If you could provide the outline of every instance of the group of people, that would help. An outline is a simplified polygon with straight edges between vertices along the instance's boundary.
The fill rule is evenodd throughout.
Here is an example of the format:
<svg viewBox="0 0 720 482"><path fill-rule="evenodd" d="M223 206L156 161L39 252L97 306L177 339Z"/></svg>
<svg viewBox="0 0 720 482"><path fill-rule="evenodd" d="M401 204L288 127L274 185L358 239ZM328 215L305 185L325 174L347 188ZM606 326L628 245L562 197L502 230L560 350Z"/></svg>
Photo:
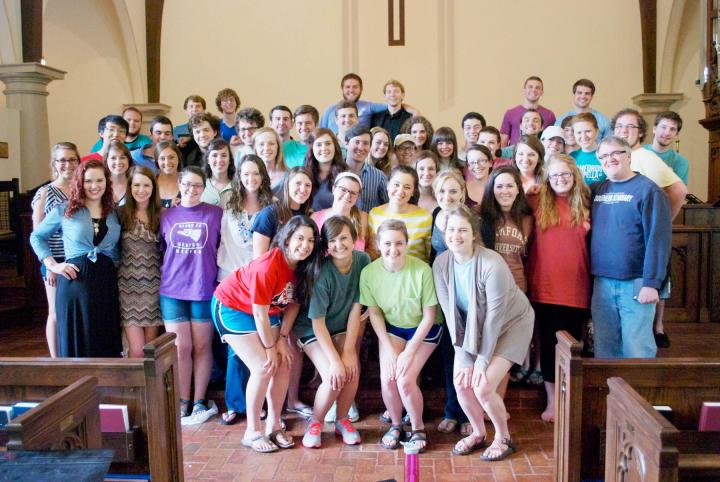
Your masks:
<svg viewBox="0 0 720 482"><path fill-rule="evenodd" d="M524 102L507 112L499 131L475 111L462 117L463 146L450 126L435 128L416 108L404 104L404 85L392 79L384 85L385 104L361 101L362 81L355 73L342 78L343 99L320 115L313 106L273 107L268 128L259 109L241 108L238 94L224 88L215 99L221 117L211 115L203 98L189 95L184 104L189 124L178 126L162 115L151 120L149 138L139 133L139 111L133 108L100 119L96 149L84 158L70 141L52 146L52 181L38 190L33 201L32 246L41 262L49 306L47 340L52 357L142 357L142 346L164 329L177 335L181 423L203 423L219 410L205 395L213 366L213 334L227 345L226 406L219 423L232 424L245 412L248 426L242 443L261 453L290 448L295 444L281 417L283 406L308 418L302 445L320 448L324 421L331 421L345 444L361 444L355 400L360 376L359 350L368 320L378 340L381 389L389 428L379 442L387 449L397 448L409 424L408 440L424 451L428 442L418 378L437 347L444 370L447 404L438 431L463 433L452 452L464 456L484 447L483 460L500 460L515 452L503 399L510 372L545 383L548 403L541 418L553 421L555 333L565 329L579 339L588 320L592 319L596 357L654 357L659 342L655 309L668 283L671 223L686 194L687 160L671 149L683 122L674 111L657 114L652 144L643 145L648 128L639 112L625 108L610 120L589 107L596 87L585 78L573 85L574 109L559 118L538 103L544 87L535 75L524 82ZM302 404L298 395L304 352L322 379L312 407ZM486 442L485 416L494 426L494 440ZM294 124L299 140L289 136Z"/></svg>

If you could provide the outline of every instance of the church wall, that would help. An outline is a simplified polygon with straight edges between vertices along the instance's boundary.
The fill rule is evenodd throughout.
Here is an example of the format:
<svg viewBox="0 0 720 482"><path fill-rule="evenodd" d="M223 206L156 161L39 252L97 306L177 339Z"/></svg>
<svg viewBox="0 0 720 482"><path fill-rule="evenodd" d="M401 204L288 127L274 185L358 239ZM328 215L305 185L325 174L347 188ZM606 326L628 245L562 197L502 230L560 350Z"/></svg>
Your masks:
<svg viewBox="0 0 720 482"><path fill-rule="evenodd" d="M266 115L274 104L285 104L293 109L301 103L310 103L322 110L340 97L339 79L347 70L357 71L365 80L364 98L381 101L382 84L391 77L403 81L407 91L406 100L434 121L434 126L450 125L461 137L460 118L468 110L480 110L491 124L499 126L504 110L521 102L523 80L530 75L540 75L546 83L542 103L559 114L571 108L571 84L579 77L590 77L598 87L593 106L609 116L621 108L632 105L631 97L643 91L638 3L618 0L599 2L565 0L501 2L482 2L442 0L415 0L406 3L406 47L387 46L387 2L383 0L316 0L311 3L276 0L214 0L212 4L187 0L165 1L162 37L161 102L174 106L169 115L177 123L187 120L181 108L184 97L192 92L204 96L215 113L214 96L223 86L236 88L244 106L256 106ZM147 100L133 97L128 59L111 2L80 0L69 2L49 1L45 14L45 54L48 65L69 71L66 79L49 84L50 140L75 139L86 152L96 138L96 123L101 114L120 111L122 104ZM679 51L675 87L687 95L682 114L686 121L681 146L683 153L704 159L705 131L689 127L702 115L702 106L697 106L698 92L692 84L697 73L697 24L688 19L688 30ZM690 190L704 196L706 188L702 173L695 169ZM580 13L592 17L586 22L570 21ZM128 8L129 15L140 15L142 9Z"/></svg>

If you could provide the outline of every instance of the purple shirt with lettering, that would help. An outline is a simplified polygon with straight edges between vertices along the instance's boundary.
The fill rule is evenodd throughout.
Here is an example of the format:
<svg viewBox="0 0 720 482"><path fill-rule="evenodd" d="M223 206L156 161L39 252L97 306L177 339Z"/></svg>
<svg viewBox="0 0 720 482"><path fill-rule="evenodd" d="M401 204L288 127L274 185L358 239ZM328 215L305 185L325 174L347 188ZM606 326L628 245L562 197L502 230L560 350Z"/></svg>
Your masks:
<svg viewBox="0 0 720 482"><path fill-rule="evenodd" d="M190 207L179 206L165 210L161 215L160 234L164 255L161 272L160 295L183 300L202 301L211 299L216 285L217 271L217 259L223 210L219 207L203 203Z"/></svg>
<svg viewBox="0 0 720 482"><path fill-rule="evenodd" d="M506 111L502 123L500 130L501 134L509 135L509 140L508 145L512 145L516 143L520 136L520 124L523 115L528 109L521 105L515 107ZM556 120L555 114L551 110L539 105L537 109L543 120L543 128L554 125Z"/></svg>

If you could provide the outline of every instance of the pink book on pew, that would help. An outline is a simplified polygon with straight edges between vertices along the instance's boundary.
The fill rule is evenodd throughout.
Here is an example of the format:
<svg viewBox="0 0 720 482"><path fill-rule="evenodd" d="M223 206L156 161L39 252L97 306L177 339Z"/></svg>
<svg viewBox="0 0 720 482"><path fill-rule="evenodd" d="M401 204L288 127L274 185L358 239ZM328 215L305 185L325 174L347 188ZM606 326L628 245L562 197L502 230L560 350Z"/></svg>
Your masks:
<svg viewBox="0 0 720 482"><path fill-rule="evenodd" d="M720 431L720 402L703 402L700 417L698 430L704 432L709 432Z"/></svg>
<svg viewBox="0 0 720 482"><path fill-rule="evenodd" d="M107 404L99 404L101 432L125 432L129 431L129 422L127 406L125 405Z"/></svg>

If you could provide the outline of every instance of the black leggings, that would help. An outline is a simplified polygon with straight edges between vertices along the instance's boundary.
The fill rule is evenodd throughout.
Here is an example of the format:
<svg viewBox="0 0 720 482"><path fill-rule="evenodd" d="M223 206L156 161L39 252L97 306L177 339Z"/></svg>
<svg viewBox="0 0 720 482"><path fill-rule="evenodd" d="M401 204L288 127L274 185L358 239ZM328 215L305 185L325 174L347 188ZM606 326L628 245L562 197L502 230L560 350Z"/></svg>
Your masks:
<svg viewBox="0 0 720 482"><path fill-rule="evenodd" d="M535 313L536 326L540 329L541 363L542 376L545 382L555 383L555 347L557 342L556 333L562 330L568 331L575 339L581 340L583 323L590 317L589 309L533 302Z"/></svg>

